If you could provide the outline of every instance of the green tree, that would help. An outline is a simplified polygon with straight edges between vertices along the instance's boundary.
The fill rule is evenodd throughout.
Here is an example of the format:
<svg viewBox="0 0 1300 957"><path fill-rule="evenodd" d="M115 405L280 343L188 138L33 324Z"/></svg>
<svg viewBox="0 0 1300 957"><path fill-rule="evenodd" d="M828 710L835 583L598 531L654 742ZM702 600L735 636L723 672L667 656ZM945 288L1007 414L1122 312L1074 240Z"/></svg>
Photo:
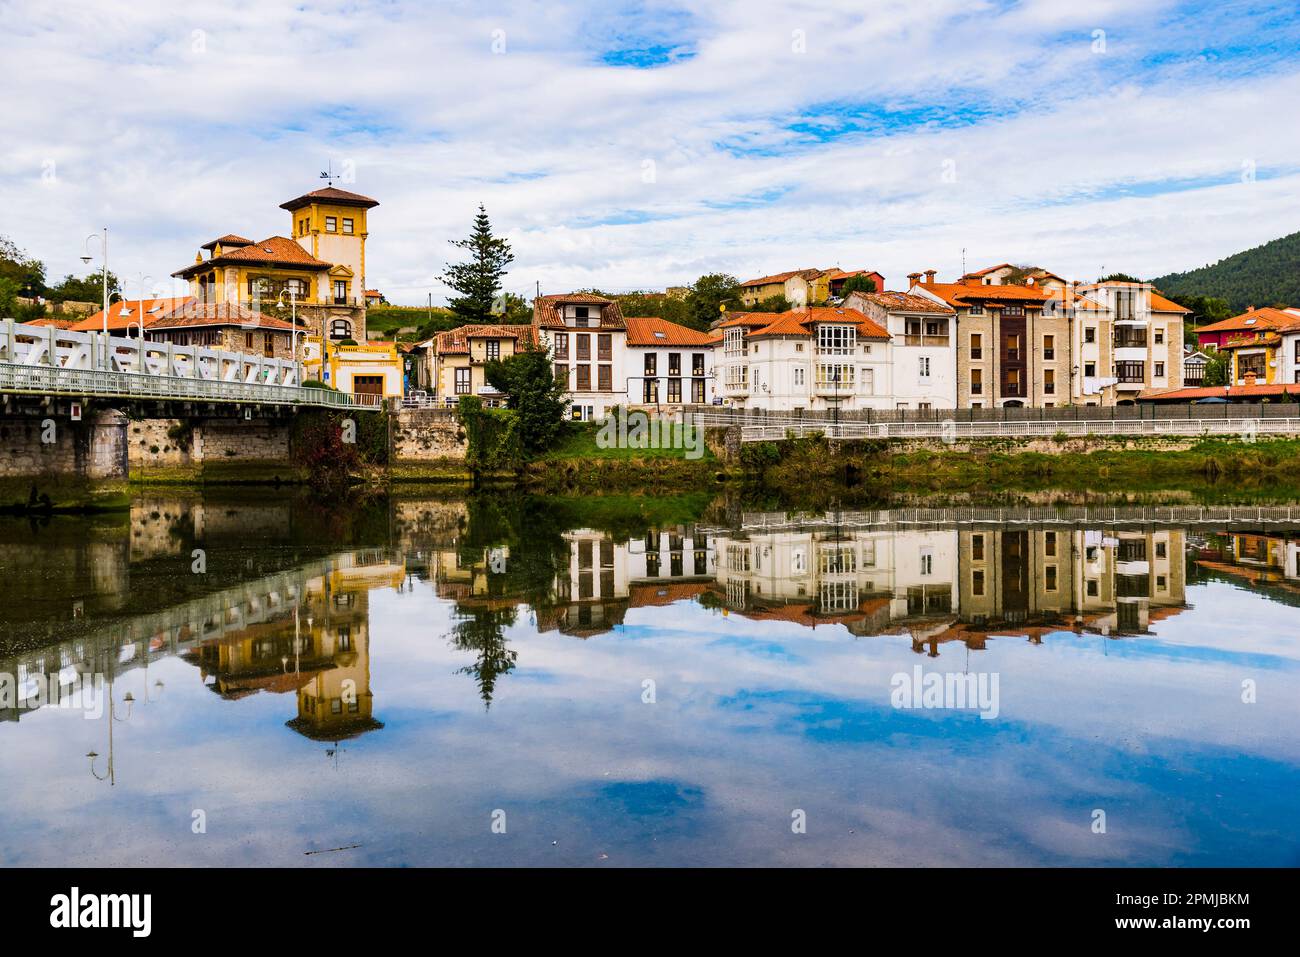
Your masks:
<svg viewBox="0 0 1300 957"><path fill-rule="evenodd" d="M793 304L782 295L777 295L755 302L753 306L749 307L749 311L760 312L782 313L793 308Z"/></svg>
<svg viewBox="0 0 1300 957"><path fill-rule="evenodd" d="M1197 332L1200 327L1232 317L1234 313L1227 301L1220 297L1197 295L1175 295L1168 298L1191 311L1184 324L1184 343L1195 348L1199 345Z"/></svg>
<svg viewBox="0 0 1300 957"><path fill-rule="evenodd" d="M466 262L449 265L439 279L457 293L449 302L451 310L467 323L490 323L499 321L504 310L498 308L494 316L494 305L500 293L507 268L514 258L509 244L505 239L494 236L484 205L480 204L471 235L467 239L450 241L452 245L470 253Z"/></svg>
<svg viewBox="0 0 1300 957"><path fill-rule="evenodd" d="M71 301L78 302L103 303L103 272L93 272L81 279L69 274L57 285L48 290L48 299L57 302ZM110 297L115 293L121 294L120 281L110 270L107 275L108 293Z"/></svg>
<svg viewBox="0 0 1300 957"><path fill-rule="evenodd" d="M1141 283L1145 281L1128 274L1117 272L1106 275L1098 280L1100 282L1116 282Z"/></svg>
<svg viewBox="0 0 1300 957"><path fill-rule="evenodd" d="M606 295L619 303L621 311L625 317L653 317L688 326L692 325L688 303L684 300L668 296L662 293L654 293L642 291L635 291L626 293Z"/></svg>
<svg viewBox="0 0 1300 957"><path fill-rule="evenodd" d="M507 397L507 408L515 412L518 418L520 440L526 453L535 454L551 448L567 431L565 387L556 377L547 350L529 346L504 359L489 361L485 368L485 379Z"/></svg>
<svg viewBox="0 0 1300 957"><path fill-rule="evenodd" d="M848 278L843 284L841 288L841 296L846 297L852 292L859 291L866 293L873 293L878 291L876 282L872 277L863 275L856 275Z"/></svg>
<svg viewBox="0 0 1300 957"><path fill-rule="evenodd" d="M8 237L0 234L0 280L7 280L11 282L17 296L32 298L46 294L45 265L17 247Z"/></svg>
<svg viewBox="0 0 1300 957"><path fill-rule="evenodd" d="M725 304L728 310L736 310L740 305L740 289L739 282L735 277L725 274L707 274L699 278L691 287L686 299L687 309L687 320L684 325L706 332L721 315L720 306Z"/></svg>
<svg viewBox="0 0 1300 957"><path fill-rule="evenodd" d="M1205 367L1202 386L1224 386L1229 384L1230 366L1230 357L1229 353L1215 350L1208 353L1208 360Z"/></svg>
<svg viewBox="0 0 1300 957"><path fill-rule="evenodd" d="M532 315L532 305L525 297L508 292L500 295L494 301L494 314L499 322L507 324L526 324L531 323Z"/></svg>

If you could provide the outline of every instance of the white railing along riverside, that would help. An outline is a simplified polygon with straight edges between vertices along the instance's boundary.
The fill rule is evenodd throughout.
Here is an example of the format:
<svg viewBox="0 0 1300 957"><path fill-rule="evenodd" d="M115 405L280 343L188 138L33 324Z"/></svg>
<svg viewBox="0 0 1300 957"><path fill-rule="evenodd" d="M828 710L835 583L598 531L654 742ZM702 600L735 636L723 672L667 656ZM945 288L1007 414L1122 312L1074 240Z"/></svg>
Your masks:
<svg viewBox="0 0 1300 957"><path fill-rule="evenodd" d="M1123 436L1159 435L1186 436L1223 435L1249 438L1259 435L1300 435L1300 418L1161 418L1146 419L966 422L957 420L880 423L856 422L785 423L741 426L742 442L774 441L820 434L831 439L912 439L935 438L947 441L981 438Z"/></svg>
<svg viewBox="0 0 1300 957"><path fill-rule="evenodd" d="M341 393L333 390L301 387L298 378L298 365L291 360L118 336L100 332L60 330L52 326L33 326L6 319L0 322L0 392L52 395L194 400L224 402L375 408L382 406L382 397Z"/></svg>

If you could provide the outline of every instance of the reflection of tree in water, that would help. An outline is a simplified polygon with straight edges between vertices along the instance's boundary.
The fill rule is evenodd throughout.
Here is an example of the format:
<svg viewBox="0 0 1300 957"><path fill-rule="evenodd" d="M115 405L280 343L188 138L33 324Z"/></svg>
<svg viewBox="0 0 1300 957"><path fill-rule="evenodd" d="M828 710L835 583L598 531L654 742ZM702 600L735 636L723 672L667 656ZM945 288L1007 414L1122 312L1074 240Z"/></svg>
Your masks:
<svg viewBox="0 0 1300 957"><path fill-rule="evenodd" d="M490 706L497 678L514 669L518 653L510 649L502 630L515 623L520 605L542 608L552 604L554 584L558 570L568 561L568 549L562 537L563 527L556 515L537 500L521 494L479 494L467 501L467 515L458 539L459 561L462 567L479 569L486 578L485 591L457 601L457 620L450 638L457 649L476 653L476 661L458 672L475 676L485 705Z"/></svg>
<svg viewBox="0 0 1300 957"><path fill-rule="evenodd" d="M458 619L451 636L454 647L458 650L474 652L477 656L474 663L459 669L457 673L474 675L486 707L490 707L497 678L513 669L517 660L517 652L507 647L508 642L503 633L504 628L515 623L516 607L497 609L474 609Z"/></svg>

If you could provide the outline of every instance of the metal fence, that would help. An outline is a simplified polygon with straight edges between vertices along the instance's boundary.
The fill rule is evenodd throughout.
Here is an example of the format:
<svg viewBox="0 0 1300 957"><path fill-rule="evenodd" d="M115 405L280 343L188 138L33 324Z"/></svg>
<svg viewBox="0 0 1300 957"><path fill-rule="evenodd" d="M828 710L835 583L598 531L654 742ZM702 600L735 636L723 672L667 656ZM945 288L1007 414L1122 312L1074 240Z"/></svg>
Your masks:
<svg viewBox="0 0 1300 957"><path fill-rule="evenodd" d="M721 425L797 424L831 422L901 423L954 421L959 422L1042 422L1161 420L1182 419L1300 418L1300 402L1226 403L1149 404L1130 406L1070 406L1053 408L1015 407L917 410L911 409L841 411L837 414L827 411L776 411L727 409L715 406L691 405L681 407L682 412L691 414L700 424Z"/></svg>
<svg viewBox="0 0 1300 957"><path fill-rule="evenodd" d="M831 439L845 440L937 438L949 442L986 438L1071 438L1095 436L1231 436L1249 441L1260 435L1300 435L1300 418L1183 418L1084 420L1022 420L975 422L956 420L872 423L861 421L783 423L779 424L748 424L741 426L742 442L775 441L819 434Z"/></svg>

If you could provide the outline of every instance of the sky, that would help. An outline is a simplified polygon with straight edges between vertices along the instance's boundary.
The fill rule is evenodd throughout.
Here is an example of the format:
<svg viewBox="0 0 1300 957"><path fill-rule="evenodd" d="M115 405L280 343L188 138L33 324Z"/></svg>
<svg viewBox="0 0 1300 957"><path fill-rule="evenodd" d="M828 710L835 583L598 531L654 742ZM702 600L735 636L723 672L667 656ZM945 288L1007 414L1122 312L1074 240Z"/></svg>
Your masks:
<svg viewBox="0 0 1300 957"><path fill-rule="evenodd" d="M49 277L82 272L88 234L110 227L110 265L129 295L165 292L201 244L231 231L257 240L291 230L282 202L321 186L323 169L340 174L335 184L379 200L370 214L366 284L401 304L443 303L449 291L438 279L481 202L516 254L505 284L509 292L660 289L718 271L745 278L810 266L875 269L901 289L908 273L935 268L941 280L1003 261L1037 264L1076 280L1122 270L1145 278L1199 266L1299 229L1300 127L1291 115L1300 97L1300 16L1293 2L1138 0L923 0L675 2L235 2L184 9L163 0L66 4L0 0L0 61L6 69L7 135L0 139L0 232L47 264Z"/></svg>

